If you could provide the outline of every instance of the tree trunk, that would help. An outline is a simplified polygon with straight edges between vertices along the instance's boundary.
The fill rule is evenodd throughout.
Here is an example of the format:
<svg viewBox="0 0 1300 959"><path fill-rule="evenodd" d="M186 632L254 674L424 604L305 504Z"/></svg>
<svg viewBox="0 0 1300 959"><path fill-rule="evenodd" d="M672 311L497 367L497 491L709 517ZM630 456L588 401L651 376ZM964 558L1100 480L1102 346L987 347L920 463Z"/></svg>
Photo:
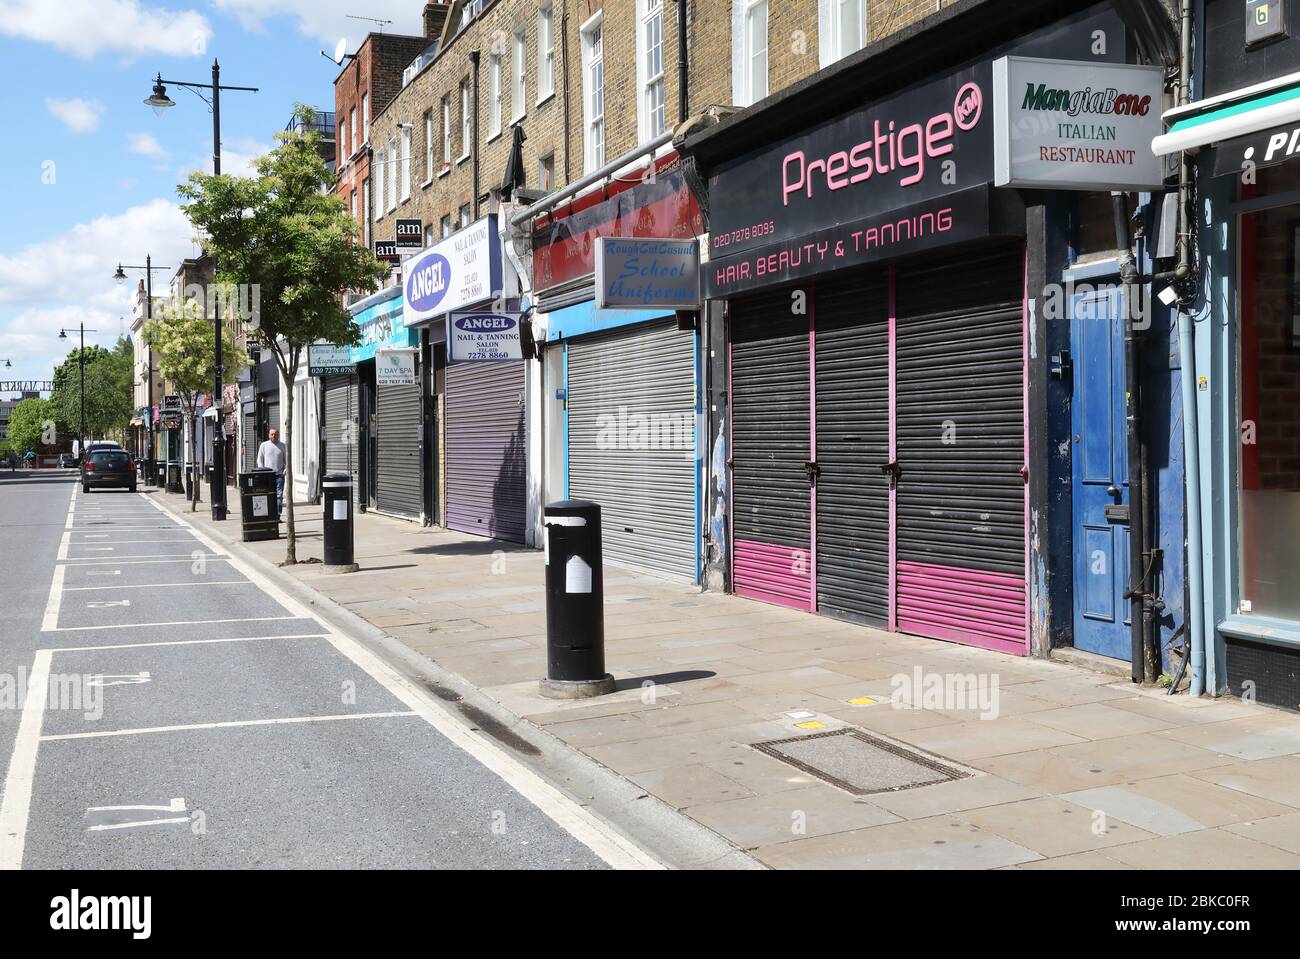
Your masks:
<svg viewBox="0 0 1300 959"><path fill-rule="evenodd" d="M294 399L295 393L294 384L286 377L289 382L288 396L286 405L287 413L284 421L285 433L286 459L284 486L284 496L287 513L286 528L286 541L287 547L285 565L296 565L296 538L293 499L292 494L293 462L292 454L293 448L292 440L294 419Z"/></svg>
<svg viewBox="0 0 1300 959"><path fill-rule="evenodd" d="M191 487L191 512L196 512L199 500L200 484L198 477L199 452L197 448L197 402L191 408L189 416L189 424L190 440L189 444L192 463L190 471Z"/></svg>

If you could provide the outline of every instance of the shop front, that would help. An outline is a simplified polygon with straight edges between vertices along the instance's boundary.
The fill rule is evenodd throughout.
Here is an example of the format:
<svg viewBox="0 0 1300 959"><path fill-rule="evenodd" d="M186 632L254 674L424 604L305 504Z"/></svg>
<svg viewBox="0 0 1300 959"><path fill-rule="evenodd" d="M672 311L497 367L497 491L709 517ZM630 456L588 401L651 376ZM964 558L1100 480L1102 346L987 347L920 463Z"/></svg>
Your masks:
<svg viewBox="0 0 1300 959"><path fill-rule="evenodd" d="M424 512L423 484L422 397L419 375L420 334L407 326L403 315L401 288L394 286L354 304L350 309L361 336L361 344L351 347L349 359L357 371L356 411L360 421L357 462L361 480L358 496L362 506L405 519L422 520ZM340 449L348 438L341 429L331 455L336 461L347 454ZM341 384L335 382L333 403L339 405Z"/></svg>
<svg viewBox="0 0 1300 959"><path fill-rule="evenodd" d="M1178 286L1180 325L1195 372L1187 402L1189 441L1198 452L1188 471L1200 496L1188 504L1194 523L1196 566L1190 569L1202 617L1197 640L1203 650L1203 675L1193 675L1193 692L1236 696L1270 705L1300 710L1300 472L1300 151L1300 39L1281 33L1260 37L1253 31L1278 27L1277 20L1260 25L1242 23L1239 5L1209 0L1201 5L1200 28L1215 39L1210 46L1197 45L1195 100L1167 112L1168 131L1154 142L1155 151L1178 160L1183 150L1196 170L1194 270L1185 284Z"/></svg>
<svg viewBox="0 0 1300 959"><path fill-rule="evenodd" d="M439 513L445 528L515 543L527 542L527 364L521 353L517 278L503 257L498 218L489 214L404 261L403 298L408 325L420 331L428 367L425 389L428 398L430 501L441 504Z"/></svg>
<svg viewBox="0 0 1300 959"><path fill-rule="evenodd" d="M880 628L1025 655L1068 643L1073 630L1070 561L1073 538L1069 519L1070 443L1054 407L1069 408L1068 360L1049 368L1048 355L1069 356L1069 322L1049 324L1043 298L1073 260L1067 237L1082 202L1051 200L1038 188L1094 192L1158 188L1161 179L1129 144L1057 146L1049 140L1088 139L1051 113L1068 111L1071 90L1119 90L1109 138L1133 137L1123 120L1143 102L1129 87L1160 86L1159 71L1138 83L1124 64L1124 31L1113 10L1103 4L966 61L941 52L959 46L960 27L931 37L933 70L895 76L886 51L877 64L848 65L773 104L678 144L693 158L709 220L709 258L701 270L711 317L721 316L709 346L723 357L709 403L725 414L726 449L712 452L709 529L720 544L726 582L739 595ZM868 76L891 94L855 97L845 92ZM1046 76L1041 84L1018 73L1026 65ZM1124 476L1111 489L1127 503ZM1044 113L1018 123L1017 109Z"/></svg>
<svg viewBox="0 0 1300 959"><path fill-rule="evenodd" d="M689 273L691 301L664 305L663 294L682 279L677 264L661 270L665 246L694 251L693 240L703 231L699 209L684 179L680 157L671 150L616 178L607 189L574 200L563 213L543 217L533 226L534 272L539 328L544 330L544 416L545 496L548 501L568 498L591 500L601 505L604 559L610 564L682 582L698 582L702 569L701 532L703 461L701 335L694 268ZM596 265L604 249L613 267L605 277ZM618 240L620 247L600 246Z"/></svg>

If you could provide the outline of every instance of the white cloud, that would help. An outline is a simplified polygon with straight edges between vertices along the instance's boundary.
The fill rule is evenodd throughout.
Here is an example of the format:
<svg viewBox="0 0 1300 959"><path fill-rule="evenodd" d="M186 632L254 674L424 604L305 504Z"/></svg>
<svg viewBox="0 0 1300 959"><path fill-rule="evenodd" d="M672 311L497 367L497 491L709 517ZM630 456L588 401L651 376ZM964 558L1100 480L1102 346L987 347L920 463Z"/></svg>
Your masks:
<svg viewBox="0 0 1300 959"><path fill-rule="evenodd" d="M0 255L0 306L11 305L20 309L64 303L108 302L129 306L130 284L115 285L111 277L118 262L142 263L145 255L151 252L156 263L178 266L178 258L189 256L193 229L176 204L158 199L111 216L103 216L74 227L54 237L31 244L11 257ZM163 273L157 273L155 283L164 279Z"/></svg>
<svg viewBox="0 0 1300 959"><path fill-rule="evenodd" d="M105 107L100 101L77 98L62 99L47 97L45 103L47 110L70 130L75 133L86 133L97 129Z"/></svg>
<svg viewBox="0 0 1300 959"><path fill-rule="evenodd" d="M216 7L237 17L244 29L261 30L268 19L278 16L287 16L296 19L297 27L302 34L328 43L327 51L332 53L334 44L341 36L349 38L349 52L353 52L366 33L379 31L379 25L366 20L349 19L347 14L363 14L367 17L394 22L383 26L383 32L419 36L423 34L422 5L408 0L372 0L360 5L354 0L213 0Z"/></svg>
<svg viewBox="0 0 1300 959"><path fill-rule="evenodd" d="M133 153L162 159L170 155L159 143L153 135L148 133L130 133L128 137L128 149Z"/></svg>
<svg viewBox="0 0 1300 959"><path fill-rule="evenodd" d="M47 44L63 52L88 59L106 51L133 57L146 54L189 56L205 54L213 31L206 17L193 10L172 11L156 6L145 6L138 0L0 0L0 34Z"/></svg>
<svg viewBox="0 0 1300 959"><path fill-rule="evenodd" d="M8 379L50 379L53 364L65 357L69 345L58 339L59 330L83 323L99 332L87 335L87 341L110 345L117 340L123 316L129 331L133 293L143 270L128 270L129 283L117 283L112 277L118 263L142 265L151 253L154 265L171 267L153 274L155 294L168 290L172 274L182 259L197 254L192 241L194 230L176 204L158 199L109 216L103 216L27 246L9 258L0 254L0 358L12 358L13 367L5 370Z"/></svg>

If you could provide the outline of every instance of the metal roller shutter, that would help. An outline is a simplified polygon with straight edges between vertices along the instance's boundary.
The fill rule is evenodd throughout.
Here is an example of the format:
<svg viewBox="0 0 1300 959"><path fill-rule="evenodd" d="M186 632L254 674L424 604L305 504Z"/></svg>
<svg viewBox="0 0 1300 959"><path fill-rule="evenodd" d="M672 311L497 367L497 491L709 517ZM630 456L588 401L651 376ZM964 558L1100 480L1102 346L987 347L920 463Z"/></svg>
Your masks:
<svg viewBox="0 0 1300 959"><path fill-rule="evenodd" d="M418 519L422 510L420 450L422 434L420 392L418 385L377 386L377 476L376 509Z"/></svg>
<svg viewBox="0 0 1300 959"><path fill-rule="evenodd" d="M791 292L787 290L734 301L731 307L731 381L733 588L737 594L803 609L811 609L811 482L806 464L811 460L809 355L810 317L793 313Z"/></svg>
<svg viewBox="0 0 1300 959"><path fill-rule="evenodd" d="M281 425L280 404L278 400L273 401L269 401L265 404L266 418L267 423L266 428L266 438L269 438L270 430L274 429L278 431L280 442L284 441L283 429Z"/></svg>
<svg viewBox="0 0 1300 959"><path fill-rule="evenodd" d="M900 631L1023 651L1025 639L1025 440L1023 332L1024 253L1014 249L969 256L962 261L899 271L896 298L897 453L900 475L897 484L897 620Z"/></svg>
<svg viewBox="0 0 1300 959"><path fill-rule="evenodd" d="M602 507L603 558L617 565L644 570L679 580L697 580L694 334L679 331L672 321L649 328L575 342L569 346L567 393L570 497L595 501Z"/></svg>
<svg viewBox="0 0 1300 959"><path fill-rule="evenodd" d="M243 472L250 472L255 467L257 450L260 441L257 435L256 424L256 416L254 412L243 413L242 422L243 429L241 439L243 448L242 463Z"/></svg>
<svg viewBox="0 0 1300 959"><path fill-rule="evenodd" d="M517 542L524 542L526 518L526 456L524 422L525 360L497 363L459 363L447 366L445 378L445 507L447 528Z"/></svg>
<svg viewBox="0 0 1300 959"><path fill-rule="evenodd" d="M325 439L324 472L345 472L352 478L354 500L357 495L358 476L357 447L359 432L356 410L356 388L353 376L326 376L323 385L324 421L323 426Z"/></svg>
<svg viewBox="0 0 1300 959"><path fill-rule="evenodd" d="M881 470L889 461L889 275L875 273L817 284L813 308L815 316L816 436L818 475L816 481L817 553L816 576L818 609L822 613L885 628L888 624L889 594L889 477Z"/></svg>

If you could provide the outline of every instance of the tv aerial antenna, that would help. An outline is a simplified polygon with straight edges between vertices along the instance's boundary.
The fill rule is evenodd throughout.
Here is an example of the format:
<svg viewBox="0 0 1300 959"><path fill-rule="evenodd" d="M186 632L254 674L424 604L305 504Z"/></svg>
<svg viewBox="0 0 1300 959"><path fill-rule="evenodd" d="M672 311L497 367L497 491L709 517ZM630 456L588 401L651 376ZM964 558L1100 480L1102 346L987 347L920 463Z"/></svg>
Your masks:
<svg viewBox="0 0 1300 959"><path fill-rule="evenodd" d="M394 21L356 15L344 15L348 18L371 22L378 26L378 31L381 35L385 25L391 25Z"/></svg>

